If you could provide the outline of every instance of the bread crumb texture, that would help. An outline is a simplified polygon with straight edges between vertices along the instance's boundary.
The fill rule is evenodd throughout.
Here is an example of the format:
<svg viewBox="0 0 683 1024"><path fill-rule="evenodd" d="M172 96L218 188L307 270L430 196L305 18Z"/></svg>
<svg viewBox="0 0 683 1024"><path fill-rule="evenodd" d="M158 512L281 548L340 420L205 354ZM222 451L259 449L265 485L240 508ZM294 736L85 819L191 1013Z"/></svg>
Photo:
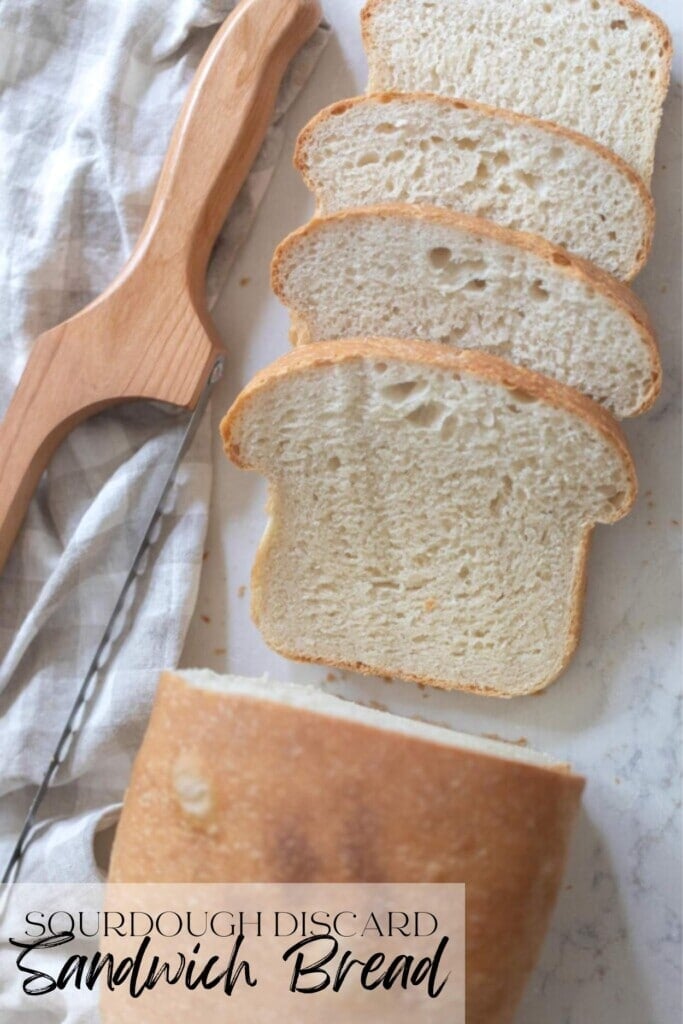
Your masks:
<svg viewBox="0 0 683 1024"><path fill-rule="evenodd" d="M627 165L591 141L548 124L482 106L425 95L380 95L336 104L317 116L301 136L296 159L317 199L319 214L387 202L430 204L483 217L513 229L536 233L596 264L624 281L631 279L643 265L651 246L654 215L652 199L640 178Z"/></svg>
<svg viewBox="0 0 683 1024"><path fill-rule="evenodd" d="M542 390L550 383L480 355L485 373L469 372L453 353L431 357L425 345L367 342L361 355L352 343L309 348L282 359L240 398L222 425L227 448L244 465L262 472L270 479L269 523L259 551L253 579L255 617L269 644L289 656L414 680L510 696L542 688L563 670L577 639L587 542L594 523L614 521L626 513L634 497L633 467L624 444L598 408L585 401L586 415L561 406L572 394L561 388L561 402Z"/></svg>
<svg viewBox="0 0 683 1024"><path fill-rule="evenodd" d="M670 34L658 16L631 0L399 0L370 0L363 14L364 35L370 66L370 91L424 91L479 100L495 106L519 111L563 125L594 139L621 156L649 183L652 172L656 137L669 80L672 46Z"/></svg>
<svg viewBox="0 0 683 1024"><path fill-rule="evenodd" d="M411 338L486 351L575 387L609 409L619 418L640 414L653 403L661 387L661 364L646 314L628 290L542 241L490 226L480 220L423 208L392 206L355 211L317 220L288 238L276 253L273 271L275 289L293 314L292 340L299 343L361 336Z"/></svg>

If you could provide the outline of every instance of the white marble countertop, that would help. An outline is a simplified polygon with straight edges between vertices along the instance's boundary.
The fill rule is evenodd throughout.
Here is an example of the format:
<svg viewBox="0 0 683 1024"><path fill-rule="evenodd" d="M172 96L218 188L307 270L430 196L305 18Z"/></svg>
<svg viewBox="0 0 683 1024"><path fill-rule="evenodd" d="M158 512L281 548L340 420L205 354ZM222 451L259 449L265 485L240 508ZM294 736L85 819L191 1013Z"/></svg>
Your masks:
<svg viewBox="0 0 683 1024"><path fill-rule="evenodd" d="M357 21L362 0L327 0L326 13L336 32L310 84L289 117L287 146L255 227L217 308L216 321L228 347L227 371L214 403L215 477L207 560L183 663L250 675L270 674L275 679L323 682L332 691L467 730L527 738L532 745L567 759L590 779L563 890L539 968L528 990L518 1020L524 1024L668 1024L681 1019L680 966L681 920L680 824L681 672L680 631L681 407L681 52L683 48L683 6L679 0L651 0L673 30L676 52L673 81L665 109L654 180L658 225L653 257L635 285L658 329L665 371L664 395L650 415L626 425L639 473L641 493L634 513L616 526L598 528L593 545L583 640L568 673L541 696L504 703L458 693L444 693L335 672L331 683L324 668L289 663L268 650L248 616L250 564L265 522L263 480L227 464L216 432L221 415L254 372L288 350L288 319L268 288L269 259L277 242L311 216L312 201L290 162L297 130L323 105L363 91L367 73Z"/></svg>

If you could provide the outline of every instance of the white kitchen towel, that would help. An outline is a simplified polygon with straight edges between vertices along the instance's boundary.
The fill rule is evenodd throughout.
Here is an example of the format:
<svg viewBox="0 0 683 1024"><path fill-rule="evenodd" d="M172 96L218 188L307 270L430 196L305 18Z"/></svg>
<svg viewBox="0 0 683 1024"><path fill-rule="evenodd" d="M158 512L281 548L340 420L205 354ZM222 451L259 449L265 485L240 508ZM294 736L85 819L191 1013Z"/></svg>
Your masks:
<svg viewBox="0 0 683 1024"><path fill-rule="evenodd" d="M128 255L142 226L171 131L192 76L217 26L236 0L6 0L0 7L0 231L3 241L0 269L0 414L5 410L22 371L32 339L92 300L111 280ZM174 455L184 424L177 415L146 405L132 405L101 415L75 431L54 457L0 582L0 857L4 865L33 788L39 781L126 574L137 540ZM20 880L97 880L98 872L92 845L97 830L111 824L147 720L158 669L178 662L194 603L201 569L211 475L208 416L178 477L172 512L165 518L153 569L138 586L124 635L90 705L87 729L81 733L45 806L48 820L25 858ZM296 59L281 90L274 125L214 254L209 277L210 294L215 297L237 246L244 237L279 156L283 132L281 119L311 72L329 33L322 28Z"/></svg>

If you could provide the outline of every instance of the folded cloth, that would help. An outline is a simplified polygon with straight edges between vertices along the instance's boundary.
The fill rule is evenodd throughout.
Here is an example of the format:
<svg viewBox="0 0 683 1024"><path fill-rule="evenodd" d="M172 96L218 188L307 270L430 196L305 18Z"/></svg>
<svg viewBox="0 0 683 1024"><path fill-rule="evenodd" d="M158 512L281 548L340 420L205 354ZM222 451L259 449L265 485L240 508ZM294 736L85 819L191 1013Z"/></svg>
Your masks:
<svg viewBox="0 0 683 1024"><path fill-rule="evenodd" d="M142 226L170 136L190 80L216 28L236 0L54 0L6 0L0 8L0 152L4 161L0 184L0 227L4 241L0 277L1 309L0 414L6 409L35 336L77 311L104 289L128 256ZM185 423L176 413L140 403L105 413L74 431L53 459L0 581L0 857L5 863L34 787L39 782L120 589L142 531L173 458ZM122 639L100 680L88 712L88 725L74 745L45 804L46 819L24 861L19 880L95 880L100 876L93 851L96 832L111 823L147 720L158 668L177 664L195 601L201 568L211 477L208 416L177 478L173 505L154 551L154 570L140 581ZM273 126L213 255L208 292L215 299L239 242L244 238L279 156L283 133L282 118L312 70L329 34L321 28L295 61L280 92Z"/></svg>

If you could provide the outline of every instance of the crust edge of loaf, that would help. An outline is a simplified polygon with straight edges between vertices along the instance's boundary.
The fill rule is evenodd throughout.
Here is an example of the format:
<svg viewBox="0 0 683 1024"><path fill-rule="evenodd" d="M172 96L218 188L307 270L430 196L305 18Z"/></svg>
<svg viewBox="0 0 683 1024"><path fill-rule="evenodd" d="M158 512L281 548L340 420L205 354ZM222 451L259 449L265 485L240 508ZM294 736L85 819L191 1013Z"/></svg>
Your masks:
<svg viewBox="0 0 683 1024"><path fill-rule="evenodd" d="M284 376L350 361L372 359L404 361L457 373L465 373L511 390L520 390L547 404L579 417L615 447L623 461L629 481L629 491L622 504L606 522L617 522L631 510L637 495L637 481L634 463L625 435L614 417L591 399L572 388L546 376L514 365L499 357L473 350L461 350L454 347L446 348L437 342L410 341L386 338L368 340L355 338L297 347L257 373L237 397L219 425L226 455L242 469L258 469L245 462L232 436L238 420L249 403L263 390L275 386Z"/></svg>
<svg viewBox="0 0 683 1024"><path fill-rule="evenodd" d="M644 401L630 416L640 415L650 410L660 396L662 384L662 364L655 332L645 307L630 288L593 264L536 235L512 230L477 217L426 205L404 204L387 204L350 209L315 218L289 234L276 248L271 265L271 286L274 293L288 309L293 310L285 296L282 267L285 258L296 243L328 225L340 225L347 221L396 216L412 220L421 220L468 231L504 245L516 246L554 265L555 271L580 279L601 292L606 299L621 309L633 322L648 352L651 368L651 385ZM294 325L298 333L302 325L298 320Z"/></svg>
<svg viewBox="0 0 683 1024"><path fill-rule="evenodd" d="M528 125L546 133L568 139L585 149L589 149L602 159L611 164L622 174L639 194L645 213L645 224L640 247L636 259L623 280L628 283L643 269L650 255L654 239L655 223L655 208L652 193L638 173L620 156L614 153L602 144L572 129L533 116L469 99L450 97L421 91L406 93L391 91L382 91L357 96L332 103L316 114L301 131L296 142L294 157L294 166L302 176L307 187L316 196L318 188L311 175L307 152L317 127L349 109L371 103L414 101L431 101L440 106L477 111L484 116L501 120L514 125Z"/></svg>

